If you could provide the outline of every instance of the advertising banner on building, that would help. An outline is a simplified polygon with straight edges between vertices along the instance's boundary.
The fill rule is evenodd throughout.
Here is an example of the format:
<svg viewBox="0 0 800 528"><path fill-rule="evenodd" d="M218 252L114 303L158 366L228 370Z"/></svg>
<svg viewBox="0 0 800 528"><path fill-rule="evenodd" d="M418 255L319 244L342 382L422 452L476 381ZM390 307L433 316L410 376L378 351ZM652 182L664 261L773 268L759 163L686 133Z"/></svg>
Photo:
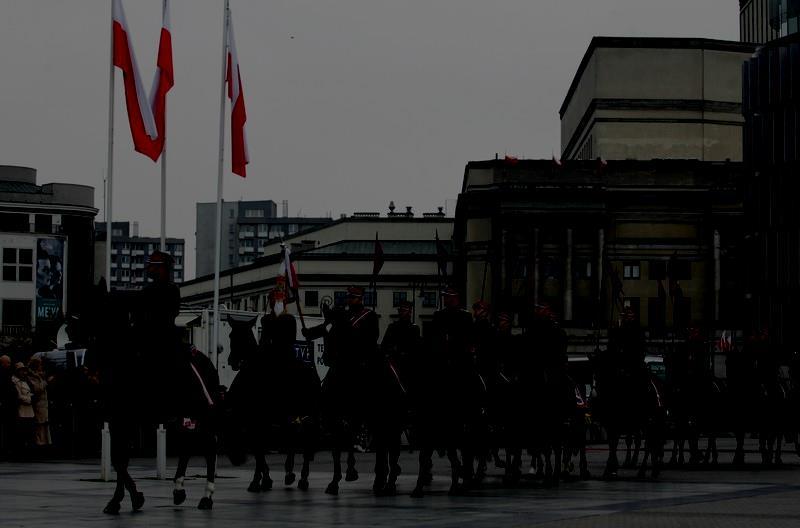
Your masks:
<svg viewBox="0 0 800 528"><path fill-rule="evenodd" d="M60 239L37 239L36 264L36 315L37 323L56 321L59 317L62 309L63 299L64 265L64 241Z"/></svg>

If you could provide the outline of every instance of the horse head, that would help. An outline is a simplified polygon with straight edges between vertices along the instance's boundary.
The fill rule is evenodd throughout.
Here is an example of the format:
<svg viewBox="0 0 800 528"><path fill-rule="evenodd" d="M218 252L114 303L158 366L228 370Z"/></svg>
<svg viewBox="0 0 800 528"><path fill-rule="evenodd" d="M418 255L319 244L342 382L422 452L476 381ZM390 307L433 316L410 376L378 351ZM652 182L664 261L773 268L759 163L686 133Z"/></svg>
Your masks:
<svg viewBox="0 0 800 528"><path fill-rule="evenodd" d="M230 340L230 353L228 359L228 363L234 370L238 370L255 354L258 344L252 330L258 317L249 317L245 319L228 316L227 320L231 328L229 336Z"/></svg>

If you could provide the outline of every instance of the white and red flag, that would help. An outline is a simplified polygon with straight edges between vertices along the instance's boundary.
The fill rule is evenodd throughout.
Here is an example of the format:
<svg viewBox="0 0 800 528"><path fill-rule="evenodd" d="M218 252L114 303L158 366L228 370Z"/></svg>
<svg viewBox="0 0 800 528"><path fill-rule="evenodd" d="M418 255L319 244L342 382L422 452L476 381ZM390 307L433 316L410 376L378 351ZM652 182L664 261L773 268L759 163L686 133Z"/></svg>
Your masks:
<svg viewBox="0 0 800 528"><path fill-rule="evenodd" d="M232 21L229 18L228 37L228 48L226 81L228 85L228 96L231 101L232 111L231 109L232 172L246 178L246 166L249 162L249 157L245 127L247 118L245 108L239 64L235 43Z"/></svg>
<svg viewBox="0 0 800 528"><path fill-rule="evenodd" d="M157 66L150 95L150 103L158 136L154 143L154 147L157 159L163 151L166 138L166 94L174 86L174 77L171 36L169 0L164 0L163 8L162 21L157 59Z"/></svg>
<svg viewBox="0 0 800 528"><path fill-rule="evenodd" d="M296 271L293 263L291 260L291 252L288 246L283 245L283 261L280 270L280 275L285 276L287 281L287 285L291 291L297 291L299 288L299 284Z"/></svg>
<svg viewBox="0 0 800 528"><path fill-rule="evenodd" d="M138 66L129 36L129 30L121 0L113 0L112 9L113 57L113 65L122 69L126 103L133 142L136 151L146 155L155 161L161 152L156 150L156 142L158 134L151 108L148 103L147 96L141 82Z"/></svg>

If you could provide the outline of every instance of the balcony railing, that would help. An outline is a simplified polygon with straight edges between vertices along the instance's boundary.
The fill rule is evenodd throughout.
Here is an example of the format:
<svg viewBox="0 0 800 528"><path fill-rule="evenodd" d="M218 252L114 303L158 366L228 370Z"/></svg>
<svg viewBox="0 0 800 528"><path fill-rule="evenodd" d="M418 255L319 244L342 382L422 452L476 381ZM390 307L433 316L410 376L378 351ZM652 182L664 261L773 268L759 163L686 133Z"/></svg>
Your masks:
<svg viewBox="0 0 800 528"><path fill-rule="evenodd" d="M30 336L32 332L32 328L27 325L0 325L0 336L9 337L25 337Z"/></svg>

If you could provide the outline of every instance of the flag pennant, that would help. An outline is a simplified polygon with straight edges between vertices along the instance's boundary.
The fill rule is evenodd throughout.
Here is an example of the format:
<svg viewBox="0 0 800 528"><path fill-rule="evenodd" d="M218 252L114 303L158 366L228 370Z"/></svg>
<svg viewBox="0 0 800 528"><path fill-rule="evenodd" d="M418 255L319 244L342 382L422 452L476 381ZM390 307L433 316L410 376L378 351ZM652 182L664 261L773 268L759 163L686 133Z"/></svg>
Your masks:
<svg viewBox="0 0 800 528"><path fill-rule="evenodd" d="M174 76L171 37L171 30L169 0L165 0L163 8L162 23L157 59L157 67L150 95L150 103L158 136L154 143L153 147L156 153L156 160L164 150L166 138L166 94L174 85Z"/></svg>
<svg viewBox="0 0 800 528"><path fill-rule="evenodd" d="M438 230L435 230L435 238L437 257L437 264L439 273L441 277L447 278L447 264L448 256L447 251L443 243L439 238L438 234Z"/></svg>
<svg viewBox="0 0 800 528"><path fill-rule="evenodd" d="M373 266L372 276L374 281L375 278L380 272L384 264L384 253L382 244L379 240L377 231L376 233L374 249Z"/></svg>
<svg viewBox="0 0 800 528"><path fill-rule="evenodd" d="M299 283L294 265L291 259L291 252L289 247L284 245L283 248L283 259L280 270L280 275L286 277L287 284L291 292L299 289Z"/></svg>
<svg viewBox="0 0 800 528"><path fill-rule="evenodd" d="M228 39L227 45L228 49L226 82L228 87L228 96L231 101L232 108L231 113L231 137L232 147L231 151L232 167L232 172L246 178L246 166L249 162L249 155L245 128L245 124L247 119L244 100L241 77L232 21L229 16Z"/></svg>
<svg viewBox="0 0 800 528"><path fill-rule="evenodd" d="M138 66L129 36L129 29L121 0L113 0L112 8L113 56L113 65L122 69L126 104L131 132L135 150L149 157L155 161L160 153L155 145L158 135L152 111L142 84Z"/></svg>

